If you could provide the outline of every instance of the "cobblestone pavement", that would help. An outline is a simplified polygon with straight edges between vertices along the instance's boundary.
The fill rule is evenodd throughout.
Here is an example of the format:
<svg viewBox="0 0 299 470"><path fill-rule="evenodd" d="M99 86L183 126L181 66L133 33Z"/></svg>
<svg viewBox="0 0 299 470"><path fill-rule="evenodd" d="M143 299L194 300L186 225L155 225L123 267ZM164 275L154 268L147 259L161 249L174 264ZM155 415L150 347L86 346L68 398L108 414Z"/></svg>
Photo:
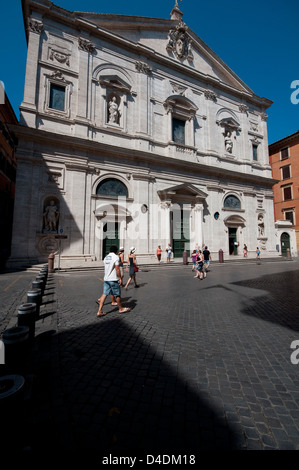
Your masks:
<svg viewBox="0 0 299 470"><path fill-rule="evenodd" d="M36 321L34 345L22 372L26 380L24 410L18 429L22 431L17 444L27 456L40 452L49 457L56 451L87 453L101 459L105 456L146 454L195 455L202 450L299 450L299 365L292 362L291 357L299 358L291 347L292 342L299 339L299 261L239 263L212 264L205 280L194 279L190 266L160 266L143 269L138 275L139 289L132 286L122 292L123 305L131 307L131 312L121 315L107 300L104 309L109 315L96 319L97 306L95 301L101 295L103 271L54 273L49 275L39 317ZM1 274L1 331L16 324L16 308L26 300L26 293L35 277L33 272Z"/></svg>

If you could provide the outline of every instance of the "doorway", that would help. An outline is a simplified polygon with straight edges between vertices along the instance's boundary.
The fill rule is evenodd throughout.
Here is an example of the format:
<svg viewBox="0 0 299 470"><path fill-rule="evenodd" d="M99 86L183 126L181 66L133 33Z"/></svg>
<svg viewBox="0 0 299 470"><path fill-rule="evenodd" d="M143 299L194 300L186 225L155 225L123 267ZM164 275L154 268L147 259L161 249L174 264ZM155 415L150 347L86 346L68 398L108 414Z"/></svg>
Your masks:
<svg viewBox="0 0 299 470"><path fill-rule="evenodd" d="M237 234L237 228L231 227L228 228L229 238L229 254L232 255L237 255L238 253Z"/></svg>
<svg viewBox="0 0 299 470"><path fill-rule="evenodd" d="M284 232L281 236L281 250L282 256L287 256L287 250L290 249L290 237L288 233Z"/></svg>
<svg viewBox="0 0 299 470"><path fill-rule="evenodd" d="M171 230L173 234L173 252L175 258L182 258L185 250L187 251L188 256L190 256L190 211L182 208L178 209L180 210L171 211Z"/></svg>
<svg viewBox="0 0 299 470"><path fill-rule="evenodd" d="M103 248L102 252L103 254L102 259L104 259L106 255L110 252L110 249L112 245L117 245L115 246L119 247L119 223L114 221L109 222L109 221L104 224L103 229Z"/></svg>

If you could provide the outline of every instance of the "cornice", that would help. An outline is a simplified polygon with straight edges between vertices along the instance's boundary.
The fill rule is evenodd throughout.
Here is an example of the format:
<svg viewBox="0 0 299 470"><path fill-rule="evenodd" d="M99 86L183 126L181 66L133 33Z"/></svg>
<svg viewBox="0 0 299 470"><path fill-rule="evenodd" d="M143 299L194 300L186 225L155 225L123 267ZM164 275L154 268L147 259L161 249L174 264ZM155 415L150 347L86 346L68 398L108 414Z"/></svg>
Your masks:
<svg viewBox="0 0 299 470"><path fill-rule="evenodd" d="M292 143L294 141L298 140L299 143L299 130L294 133L279 140L269 145L269 152L271 155L279 151L288 144Z"/></svg>
<svg viewBox="0 0 299 470"><path fill-rule="evenodd" d="M47 131L39 130L20 125L9 125L10 130L14 132L18 139L29 142L33 151L36 146L44 147L51 144L59 154L63 153L61 148L65 148L68 155L74 150L75 159L81 151L85 156L89 151L92 159L94 154L102 154L110 159L117 158L125 158L135 166L138 159L144 163L147 168L159 167L165 172L165 168L172 169L184 173L190 171L195 175L202 176L207 176L221 179L225 178L233 181L244 182L265 187L271 189L275 181L271 178L242 173L203 164L196 162L192 162L162 155L157 155L151 152L143 151L115 146L78 137L61 135ZM61 157L62 162L64 157Z"/></svg>

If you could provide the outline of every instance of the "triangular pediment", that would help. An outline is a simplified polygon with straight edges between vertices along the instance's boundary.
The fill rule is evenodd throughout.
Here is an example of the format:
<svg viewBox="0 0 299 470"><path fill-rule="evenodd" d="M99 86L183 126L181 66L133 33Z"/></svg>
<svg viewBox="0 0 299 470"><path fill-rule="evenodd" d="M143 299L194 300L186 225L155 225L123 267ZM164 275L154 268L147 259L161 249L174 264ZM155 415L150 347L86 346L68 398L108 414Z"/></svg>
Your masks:
<svg viewBox="0 0 299 470"><path fill-rule="evenodd" d="M74 12L76 16L96 25L100 31L100 29L106 30L113 33L116 37L121 37L127 41L132 42L132 45L141 45L153 52L157 60L158 55L166 57L175 63L186 66L203 75L207 81L208 80L219 82L243 92L253 94L253 91L219 58L184 22L180 30L180 24L176 21L154 18L94 13ZM177 51L180 34L185 40L185 54L181 56Z"/></svg>
<svg viewBox="0 0 299 470"><path fill-rule="evenodd" d="M201 190L197 188L191 184L179 184L181 185L172 186L163 190L158 191L159 196L162 200L169 199L179 199L177 198L186 199L191 199L202 200L206 198L207 194Z"/></svg>

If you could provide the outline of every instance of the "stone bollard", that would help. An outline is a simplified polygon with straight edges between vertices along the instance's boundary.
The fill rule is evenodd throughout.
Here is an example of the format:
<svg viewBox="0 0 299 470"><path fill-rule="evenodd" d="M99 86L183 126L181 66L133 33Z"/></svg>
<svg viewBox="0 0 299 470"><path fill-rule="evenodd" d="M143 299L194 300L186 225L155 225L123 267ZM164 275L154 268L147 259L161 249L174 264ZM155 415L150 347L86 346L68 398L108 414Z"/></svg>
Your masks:
<svg viewBox="0 0 299 470"><path fill-rule="evenodd" d="M184 250L183 253L183 263L184 265L188 265L188 254L186 250Z"/></svg>
<svg viewBox="0 0 299 470"><path fill-rule="evenodd" d="M222 263L224 262L224 256L223 251L221 248L219 251L219 262Z"/></svg>
<svg viewBox="0 0 299 470"><path fill-rule="evenodd" d="M291 259L291 253L289 248L287 248L286 252L287 250L287 259Z"/></svg>
<svg viewBox="0 0 299 470"><path fill-rule="evenodd" d="M54 261L55 257L54 253L50 253L48 257L48 272L51 273L55 272L54 267Z"/></svg>
<svg viewBox="0 0 299 470"><path fill-rule="evenodd" d="M36 307L36 303L25 303L21 305L20 305L18 309L18 326L27 326L29 329L29 339L31 343L34 340L35 332Z"/></svg>
<svg viewBox="0 0 299 470"><path fill-rule="evenodd" d="M42 294L41 289L33 289L27 292L27 303L35 303L36 305L36 318L38 318L40 313L40 308L42 301Z"/></svg>

